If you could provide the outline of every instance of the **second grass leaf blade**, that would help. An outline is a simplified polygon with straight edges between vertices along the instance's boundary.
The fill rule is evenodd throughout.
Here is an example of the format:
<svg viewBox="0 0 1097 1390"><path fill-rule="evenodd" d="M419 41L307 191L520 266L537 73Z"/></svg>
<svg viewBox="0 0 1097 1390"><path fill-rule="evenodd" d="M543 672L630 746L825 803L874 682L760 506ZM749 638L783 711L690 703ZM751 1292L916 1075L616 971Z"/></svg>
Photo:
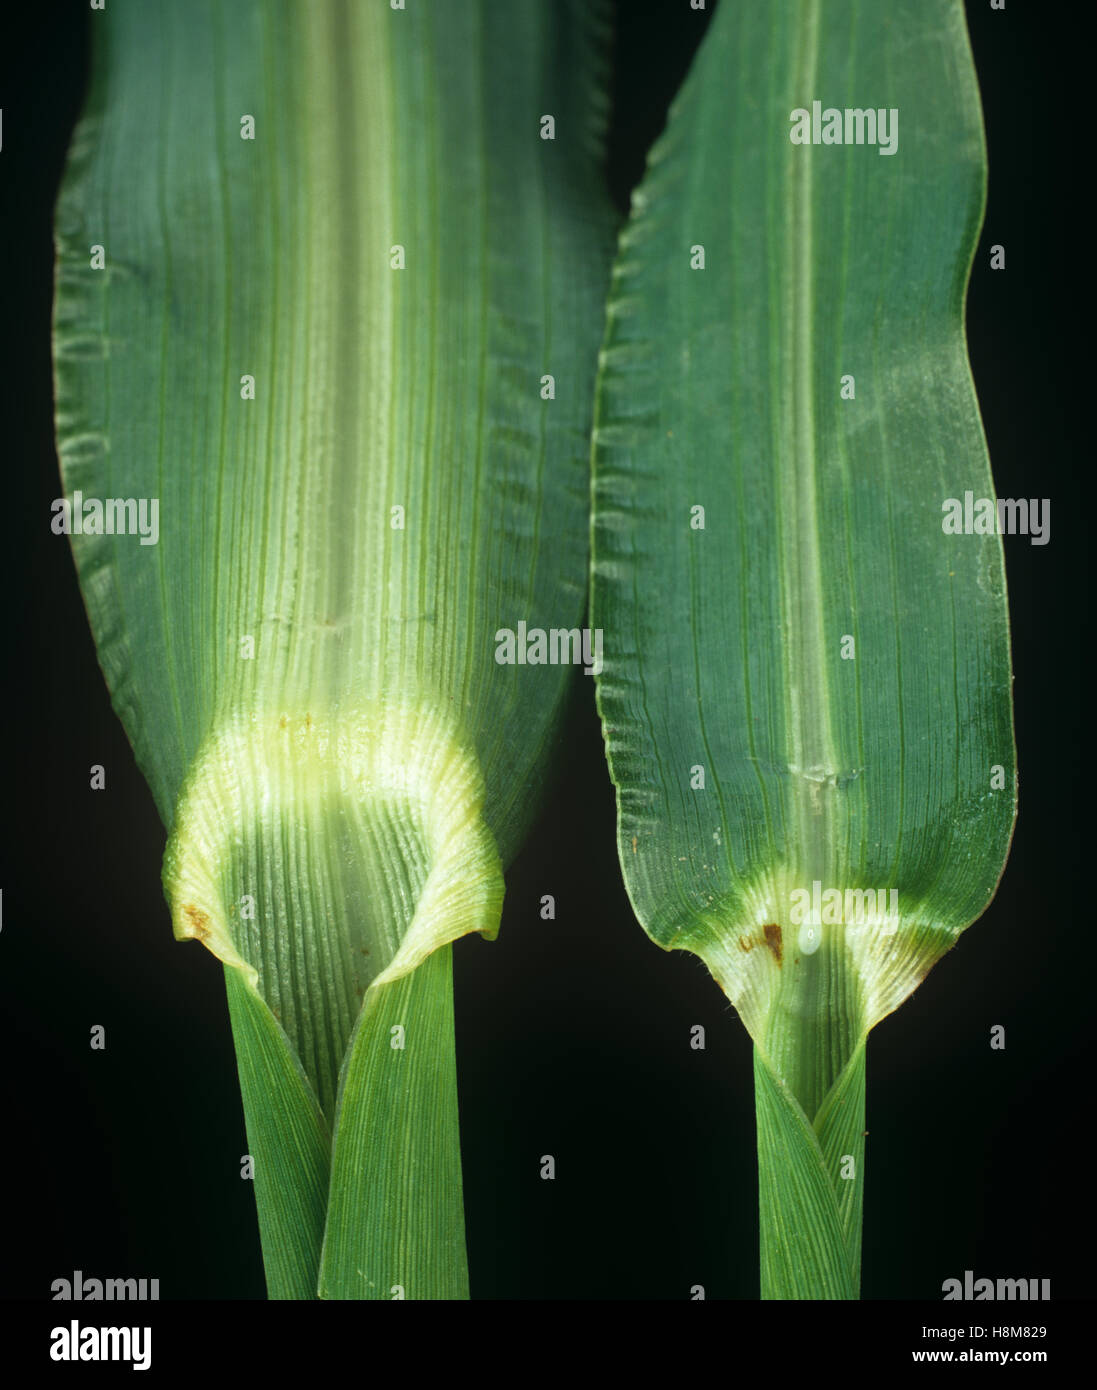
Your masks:
<svg viewBox="0 0 1097 1390"><path fill-rule="evenodd" d="M656 943L700 954L738 1010L755 1043L763 1297L856 1297L860 1283L865 1035L903 1000L994 895L1016 811L1009 644L1002 547L998 534L946 534L947 499L995 498L963 337L963 299L984 202L985 163L978 93L960 0L918 0L884 6L845 0L786 0L763 6L722 0L634 199L615 269L596 405L592 622L606 633L599 702L618 800L620 860L637 917Z"/></svg>

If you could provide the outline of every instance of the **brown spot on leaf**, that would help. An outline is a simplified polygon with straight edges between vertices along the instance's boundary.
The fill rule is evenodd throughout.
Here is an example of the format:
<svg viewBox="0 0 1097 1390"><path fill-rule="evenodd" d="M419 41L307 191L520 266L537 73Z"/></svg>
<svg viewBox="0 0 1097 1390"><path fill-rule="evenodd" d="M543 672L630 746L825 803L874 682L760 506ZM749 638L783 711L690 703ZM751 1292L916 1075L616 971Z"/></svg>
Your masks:
<svg viewBox="0 0 1097 1390"><path fill-rule="evenodd" d="M279 718L279 727L283 729L287 728L288 722L288 718L284 715Z"/></svg>
<svg viewBox="0 0 1097 1390"><path fill-rule="evenodd" d="M753 948L756 943L748 935L737 939L738 948L745 953L749 953Z"/></svg>
<svg viewBox="0 0 1097 1390"><path fill-rule="evenodd" d="M206 941L211 935L208 915L203 912L196 906L192 904L185 904L181 909L191 928L191 934L200 941Z"/></svg>
<svg viewBox="0 0 1097 1390"><path fill-rule="evenodd" d="M777 965L781 966L783 952L781 927L777 924L768 924L763 927L766 944L774 955Z"/></svg>

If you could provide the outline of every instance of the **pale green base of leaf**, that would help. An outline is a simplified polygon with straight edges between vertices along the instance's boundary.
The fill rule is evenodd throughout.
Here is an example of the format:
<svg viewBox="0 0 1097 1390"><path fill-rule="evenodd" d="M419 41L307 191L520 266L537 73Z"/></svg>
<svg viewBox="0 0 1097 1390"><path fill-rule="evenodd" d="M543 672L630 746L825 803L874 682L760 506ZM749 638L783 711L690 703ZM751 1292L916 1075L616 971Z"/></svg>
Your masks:
<svg viewBox="0 0 1097 1390"><path fill-rule="evenodd" d="M254 1178L261 1240L270 1299L302 1299L334 1299L468 1299L469 1291L463 1215L450 946L434 952L412 973L370 992L355 1032L343 1078L334 1153L324 1118L285 1036L266 1004L238 970L226 966L226 980Z"/></svg>
<svg viewBox="0 0 1097 1390"><path fill-rule="evenodd" d="M863 1040L822 1104L813 1125L787 1085L776 1076L757 1047L753 1050L758 1144L761 1290L762 1299L855 1299L859 1297L863 1183L865 1094L865 1045Z"/></svg>
<svg viewBox="0 0 1097 1390"><path fill-rule="evenodd" d="M286 1037L264 1001L237 968L224 967L250 1154L254 1165L255 1194L269 1297L273 1299L315 1299L326 1206L331 1137L314 1095Z"/></svg>
<svg viewBox="0 0 1097 1390"><path fill-rule="evenodd" d="M468 1299L469 1293L463 1210L455 1053L451 946L434 951L414 972L370 992L353 1038L343 1074L332 1163L331 1195L320 1272L320 1297L331 1299Z"/></svg>
<svg viewBox="0 0 1097 1390"><path fill-rule="evenodd" d="M178 935L198 937L226 963L270 1296L302 1298L467 1298L449 940L472 930L495 936L501 909L504 877L495 843L481 816L483 785L477 762L451 723L425 704L404 707L391 700L385 705L237 717L212 732L190 772L176 815L163 872Z"/></svg>

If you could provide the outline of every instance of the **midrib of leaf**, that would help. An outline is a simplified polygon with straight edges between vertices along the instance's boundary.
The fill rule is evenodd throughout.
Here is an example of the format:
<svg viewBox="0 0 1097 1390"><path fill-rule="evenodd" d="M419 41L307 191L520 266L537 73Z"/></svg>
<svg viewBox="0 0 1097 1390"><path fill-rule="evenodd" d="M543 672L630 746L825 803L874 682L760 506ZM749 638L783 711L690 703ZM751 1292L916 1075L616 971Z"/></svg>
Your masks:
<svg viewBox="0 0 1097 1390"><path fill-rule="evenodd" d="M796 797L798 841L804 858L803 871L824 873L827 867L829 818L815 779L829 774L835 759L829 716L829 684L824 656L825 636L816 490L818 464L814 404L817 387L815 361L814 235L812 161L810 157L786 162L784 202L786 220L784 269L780 279L785 339L791 346L791 370L782 371L782 389L775 393L777 437L774 461L780 473L778 528L787 647L790 654L787 694L789 744ZM817 0L810 0L797 27L800 38L795 89L814 92L819 20Z"/></svg>
<svg viewBox="0 0 1097 1390"><path fill-rule="evenodd" d="M786 160L781 203L785 223L782 268L775 302L781 305L781 325L774 330L787 345L780 366L780 388L774 392L775 416L774 466L778 473L777 545L780 557L783 639L788 656L784 664L790 810L795 828L796 863L787 865L790 884L835 883L834 797L841 768L830 721L831 698L817 499L819 456L815 403L820 384L816 359L815 244L813 166L815 151L808 147L801 158ZM803 970L783 974L766 1041L775 1066L811 1117L848 1059L849 1026L842 945L829 939L814 953L801 952ZM815 94L820 20L819 0L804 0L797 13L794 93ZM785 1011L802 1020L814 1020L814 1026L784 1027ZM789 938L783 948L792 953L798 944Z"/></svg>

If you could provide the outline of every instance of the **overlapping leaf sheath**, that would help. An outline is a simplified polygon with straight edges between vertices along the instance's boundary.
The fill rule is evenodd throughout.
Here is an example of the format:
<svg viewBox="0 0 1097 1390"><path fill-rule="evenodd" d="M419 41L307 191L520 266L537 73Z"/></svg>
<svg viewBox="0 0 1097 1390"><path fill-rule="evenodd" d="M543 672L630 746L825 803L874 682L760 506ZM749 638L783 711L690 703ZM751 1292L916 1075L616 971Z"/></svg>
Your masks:
<svg viewBox="0 0 1097 1390"><path fill-rule="evenodd" d="M615 269L596 412L593 623L606 631L599 701L619 804L619 852L636 915L655 942L699 953L735 1005L755 1042L764 1296L852 1297L858 1292L864 1146L864 1039L989 903L1004 863L1016 808L1009 641L1000 536L944 533L946 499L995 496L963 339L963 298L984 202L985 160L977 89L960 0L871 5L847 0L784 0L764 6L722 0L635 198Z"/></svg>
<svg viewBox="0 0 1097 1390"><path fill-rule="evenodd" d="M465 932L497 930L504 865L521 839L570 667L497 664L497 628L579 626L584 608L590 406L612 219L600 188L602 29L597 5L468 0L393 8L379 0L115 0L93 18L95 71L58 204L55 343L59 453L75 524L90 499L157 499L158 539L82 531L72 538L83 591L111 693L171 834L164 873L177 936L200 938L225 962L270 1291L288 1297L456 1297L466 1294L448 943Z"/></svg>

